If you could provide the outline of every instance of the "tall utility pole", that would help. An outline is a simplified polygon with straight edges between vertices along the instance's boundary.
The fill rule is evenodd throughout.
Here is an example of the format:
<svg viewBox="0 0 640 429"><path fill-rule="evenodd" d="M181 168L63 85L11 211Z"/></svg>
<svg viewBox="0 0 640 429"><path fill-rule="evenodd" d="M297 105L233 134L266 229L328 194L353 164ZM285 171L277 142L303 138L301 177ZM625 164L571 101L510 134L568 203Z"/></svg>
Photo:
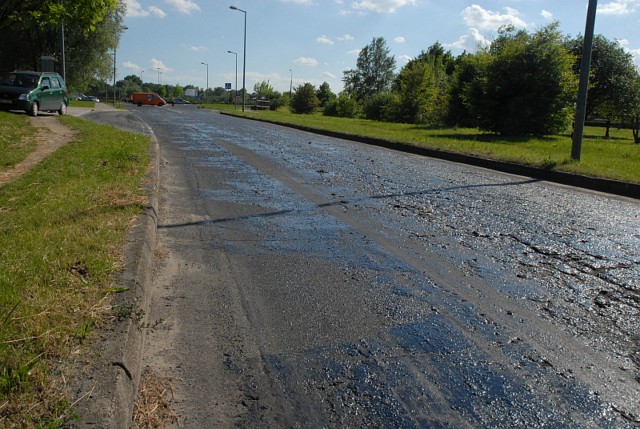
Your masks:
<svg viewBox="0 0 640 429"><path fill-rule="evenodd" d="M61 73L62 77L66 84L66 71L65 48L65 34L64 17L61 22ZM60 0L60 4L63 5L63 1L61 0Z"/></svg>
<svg viewBox="0 0 640 429"><path fill-rule="evenodd" d="M116 35L116 44L114 48L114 55L113 76L114 74L113 81L113 103L115 106L116 100L116 55L118 42L120 34L120 32L119 31ZM122 31L129 29L125 26L121 26L120 29Z"/></svg>
<svg viewBox="0 0 640 429"><path fill-rule="evenodd" d="M597 0L589 0L585 33L583 45L580 72L579 88L572 141L572 147L571 158L575 160L579 161L581 157L582 143L586 113L588 89L591 60L595 22L597 6Z"/></svg>
<svg viewBox="0 0 640 429"><path fill-rule="evenodd" d="M244 41L243 64L243 83L242 106L242 111L245 112L245 105L246 83L246 41L247 19L247 12L234 6L230 6L230 9L238 11L244 13Z"/></svg>
<svg viewBox="0 0 640 429"><path fill-rule="evenodd" d="M208 64L203 62L201 62L201 64L206 66L206 84L205 95L204 100L205 98L205 105L207 102L207 92L209 88L209 84L208 79L209 75L208 68Z"/></svg>

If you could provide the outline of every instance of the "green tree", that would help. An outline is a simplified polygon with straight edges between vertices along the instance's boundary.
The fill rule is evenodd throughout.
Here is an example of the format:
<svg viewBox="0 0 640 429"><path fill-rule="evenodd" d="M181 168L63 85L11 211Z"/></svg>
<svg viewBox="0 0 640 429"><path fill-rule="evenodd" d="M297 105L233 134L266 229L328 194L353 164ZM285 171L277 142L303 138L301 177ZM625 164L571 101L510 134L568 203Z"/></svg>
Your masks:
<svg viewBox="0 0 640 429"><path fill-rule="evenodd" d="M455 68L455 63L450 52L445 52L440 43L435 43L428 50L406 64L395 79L393 89L397 96L393 107L387 110L392 111L393 120L399 122L428 124L433 126L440 125L444 122L448 108L450 77Z"/></svg>
<svg viewBox="0 0 640 429"><path fill-rule="evenodd" d="M323 82L318 89L316 93L317 97L319 101L319 106L323 109L327 104L328 102L336 98L336 95L331 91L330 86L327 82Z"/></svg>
<svg viewBox="0 0 640 429"><path fill-rule="evenodd" d="M328 102L323 111L323 115L330 116L348 118L355 118L359 117L361 112L360 106L356 99L343 92L336 98Z"/></svg>
<svg viewBox="0 0 640 429"><path fill-rule="evenodd" d="M85 90L95 77L105 80L112 75L113 61L110 53L116 45L122 31L122 18L124 14L124 4L117 0L22 0L18 2L11 0L5 0L0 8L0 50L0 63L5 68L20 68L39 69L41 55L54 55L60 67L61 57L61 25L64 21L65 37L66 76L68 85L78 90Z"/></svg>
<svg viewBox="0 0 640 429"><path fill-rule="evenodd" d="M465 52L455 60L455 66L451 81L449 92L449 99L446 123L451 126L473 127L477 127L477 120L470 100L477 100L482 94L474 94L474 91L481 91L486 70L490 57L487 51L480 51L474 55Z"/></svg>
<svg viewBox="0 0 640 429"><path fill-rule="evenodd" d="M139 76L135 75L127 75L129 76L125 76L123 80L127 81L132 85L137 85L141 87L142 87L143 83L141 78Z"/></svg>
<svg viewBox="0 0 640 429"><path fill-rule="evenodd" d="M184 91L183 87L179 84L176 84L176 85L173 90L172 95L173 98L183 98L184 96Z"/></svg>
<svg viewBox="0 0 640 429"><path fill-rule="evenodd" d="M564 47L563 40L558 30L558 23L553 23L531 35L524 31L517 31L513 28L503 28L489 50L489 60L485 68L478 70L484 74L473 82L475 86L468 91L469 101L478 120L478 126L482 129L507 135L545 135L565 131L571 122L576 95L577 81L572 69L574 58Z"/></svg>
<svg viewBox="0 0 640 429"><path fill-rule="evenodd" d="M634 63L632 54L626 52L617 41L611 41L601 35L595 35L593 44L590 79L590 85L587 100L587 116L596 115L609 118L623 118L629 115L637 104L636 81L638 77L638 71ZM567 47L576 55L576 61L574 65L574 71L578 75L582 53L583 36L567 40Z"/></svg>
<svg viewBox="0 0 640 429"><path fill-rule="evenodd" d="M271 110L276 110L280 107L284 105L285 101L281 93L277 91L271 86L269 81L263 81L254 85L254 92L259 100L267 100L270 102L269 106Z"/></svg>
<svg viewBox="0 0 640 429"><path fill-rule="evenodd" d="M294 91L291 102L291 109L292 113L305 114L313 113L319 104L314 85L310 83L306 83L295 88Z"/></svg>
<svg viewBox="0 0 640 429"><path fill-rule="evenodd" d="M365 118L372 120L394 122L398 122L397 106L400 105L399 95L395 92L388 91L375 94L367 99L362 106L362 110Z"/></svg>
<svg viewBox="0 0 640 429"><path fill-rule="evenodd" d="M359 53L355 69L345 71L343 80L347 94L355 96L359 100L364 100L375 94L389 90L393 81L394 73L396 62L394 57L392 56L384 38L379 37L373 39L371 43L363 48Z"/></svg>
<svg viewBox="0 0 640 429"><path fill-rule="evenodd" d="M275 91L273 87L271 86L269 81L261 81L263 82L256 83L254 86L254 93L260 98L268 99L273 95Z"/></svg>

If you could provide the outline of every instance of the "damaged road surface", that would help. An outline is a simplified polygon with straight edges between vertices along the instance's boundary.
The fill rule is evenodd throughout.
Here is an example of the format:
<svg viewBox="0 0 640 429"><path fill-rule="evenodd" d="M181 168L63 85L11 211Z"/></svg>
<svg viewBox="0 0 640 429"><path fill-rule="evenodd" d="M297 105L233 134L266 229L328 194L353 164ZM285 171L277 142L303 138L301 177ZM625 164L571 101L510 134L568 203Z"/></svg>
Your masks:
<svg viewBox="0 0 640 429"><path fill-rule="evenodd" d="M637 201L585 191L231 117L186 106L130 109L152 127L160 143L161 189L152 309L147 318L144 365L172 381L173 407L182 428L332 428L353 427L430 428L498 427L503 428L637 428L640 423L640 207Z"/></svg>

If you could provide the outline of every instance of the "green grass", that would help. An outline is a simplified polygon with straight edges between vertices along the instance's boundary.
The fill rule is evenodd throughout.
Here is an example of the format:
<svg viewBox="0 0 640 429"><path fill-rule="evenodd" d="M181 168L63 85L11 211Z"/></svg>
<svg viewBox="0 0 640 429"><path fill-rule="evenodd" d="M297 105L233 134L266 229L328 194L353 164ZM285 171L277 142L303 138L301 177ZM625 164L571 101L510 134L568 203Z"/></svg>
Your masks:
<svg viewBox="0 0 640 429"><path fill-rule="evenodd" d="M33 138L35 134L34 130L29 125L29 121L27 115L21 114L16 114L4 111L0 111L0 172L12 167L25 159L28 154L35 149L36 144Z"/></svg>
<svg viewBox="0 0 640 429"><path fill-rule="evenodd" d="M95 108L95 102L91 101L85 101L77 100L73 100L72 102L71 100L70 106L74 107L78 107Z"/></svg>
<svg viewBox="0 0 640 429"><path fill-rule="evenodd" d="M77 351L94 326L100 323L109 311L107 296L113 289L114 275L121 266L122 250L131 220L139 213L145 201L140 185L149 161L149 138L67 116L58 119L79 132L73 141L61 148L19 179L0 188L0 428L60 427L72 412L62 379L68 358Z"/></svg>
<svg viewBox="0 0 640 429"><path fill-rule="evenodd" d="M201 103L203 104L198 104L198 108L209 109L213 109L222 111L227 112L231 112L235 110L236 110L236 108L235 104L213 103L207 103L209 104ZM241 111L241 103L239 103L237 107L237 111Z"/></svg>
<svg viewBox="0 0 640 429"><path fill-rule="evenodd" d="M634 144L631 130L623 130L611 129L610 139L604 139L604 128L586 128L582 151L581 162L571 160L571 136L566 134L543 137L528 137L508 138L467 128L443 129L434 129L408 124L398 124L358 119L351 119L327 117L320 114L306 115L293 114L287 111L245 111L225 110L229 113L255 118L359 136L381 139L440 150L468 154L491 159L525 164L542 168L547 168L586 175L630 182L640 183L640 144Z"/></svg>

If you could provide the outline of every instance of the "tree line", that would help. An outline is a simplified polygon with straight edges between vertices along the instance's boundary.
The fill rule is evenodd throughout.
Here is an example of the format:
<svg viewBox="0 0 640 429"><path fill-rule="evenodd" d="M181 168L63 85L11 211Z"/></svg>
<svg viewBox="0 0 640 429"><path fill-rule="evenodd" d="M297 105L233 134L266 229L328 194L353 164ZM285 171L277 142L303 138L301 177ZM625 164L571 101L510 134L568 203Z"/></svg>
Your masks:
<svg viewBox="0 0 640 429"><path fill-rule="evenodd" d="M104 81L113 76L113 58L111 54L116 47L124 28L122 24L126 6L119 0L1 0L0 9L0 64L4 70L23 69L40 70L41 56L52 56L62 69L62 29L64 27L65 77L69 87L82 91L97 80Z"/></svg>
<svg viewBox="0 0 640 429"><path fill-rule="evenodd" d="M547 135L567 131L574 119L580 61L582 53L582 36L564 36L558 31L559 24L555 22L532 33L509 26L500 29L497 38L485 49L455 57L437 42L395 72L396 63L383 37L374 38L359 54L355 69L344 71L344 90L339 95L327 97L326 92L306 84L297 87L291 101L292 112L309 113L320 107L325 115L417 124L432 127L472 127L505 135ZM587 111L588 117L609 118L637 128L640 111L640 75L631 55L618 43L598 34L594 41Z"/></svg>
<svg viewBox="0 0 640 429"><path fill-rule="evenodd" d="M320 109L325 115L417 124L433 127L451 126L472 127L507 135L544 135L567 131L573 120L582 47L582 37L563 36L556 22L531 33L511 26L503 27L489 47L455 57L437 42L408 62L396 73L396 62L383 37L376 37L360 51L355 68L343 72L344 90L336 96L325 82L317 88L309 83L301 84L292 92L278 93L267 81L255 84L253 96L269 100L273 109L288 105L294 113L310 113ZM61 32L64 25L66 79L69 87L77 91L112 94L115 90L107 83L113 76L113 59L111 52L116 48L123 29L124 5L120 0L3 0L0 4L0 62L4 69L39 69L41 55L51 55L61 64L62 41ZM640 77L632 56L617 42L599 35L594 38L587 116L607 119L633 127L637 142L640 123ZM135 90L152 90L164 96L179 97L183 89L196 88L144 83L132 74L115 84L119 94L126 95ZM217 102L234 102L235 94L222 88L204 90L204 100Z"/></svg>

